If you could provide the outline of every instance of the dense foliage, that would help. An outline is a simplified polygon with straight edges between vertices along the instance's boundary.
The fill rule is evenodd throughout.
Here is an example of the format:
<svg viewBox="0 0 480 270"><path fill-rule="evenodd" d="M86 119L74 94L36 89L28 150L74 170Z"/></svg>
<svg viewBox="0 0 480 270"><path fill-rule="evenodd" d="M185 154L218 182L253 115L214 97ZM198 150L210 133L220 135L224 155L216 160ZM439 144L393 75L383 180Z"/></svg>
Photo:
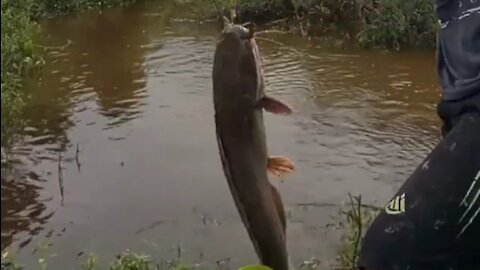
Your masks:
<svg viewBox="0 0 480 270"><path fill-rule="evenodd" d="M348 29L354 29L356 43L363 47L378 47L392 49L399 49L407 47L434 47L437 27L436 15L434 8L434 1L428 0L413 0L409 1L395 0L273 0L269 1L251 0L202 0L205 4L210 5L210 10L214 9L228 16L230 9L236 9L242 20L263 20L290 19L290 25L300 25L304 31L315 35L318 29L323 30L340 25L349 25Z"/></svg>
<svg viewBox="0 0 480 270"><path fill-rule="evenodd" d="M433 2L429 0L411 0L407 1L393 0L379 0L375 9L372 9L367 15L367 19L358 36L358 41L361 46L368 47L382 47L398 49L406 46L411 47L433 47L435 44L435 40L437 28L437 22Z"/></svg>
<svg viewBox="0 0 480 270"><path fill-rule="evenodd" d="M135 0L33 0L32 15L36 18L57 16L67 14L75 11L89 9L101 9L120 5L129 4L135 2Z"/></svg>

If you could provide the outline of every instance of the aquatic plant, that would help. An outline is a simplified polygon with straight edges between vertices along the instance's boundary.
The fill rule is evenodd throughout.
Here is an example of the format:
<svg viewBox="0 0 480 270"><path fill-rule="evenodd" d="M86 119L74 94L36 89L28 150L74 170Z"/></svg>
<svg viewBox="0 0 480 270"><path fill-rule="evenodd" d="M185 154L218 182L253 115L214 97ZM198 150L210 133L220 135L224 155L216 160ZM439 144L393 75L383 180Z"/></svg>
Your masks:
<svg viewBox="0 0 480 270"><path fill-rule="evenodd" d="M341 269L352 269L356 267L359 255L360 246L365 232L373 220L378 214L380 212L380 208L375 206L365 205L362 203L361 196L353 196L348 193L349 201L347 204L346 209L341 211L341 215L346 218L346 223L344 227L345 232L343 236L343 242L338 255L338 262Z"/></svg>
<svg viewBox="0 0 480 270"><path fill-rule="evenodd" d="M4 251L6 252L2 252L1 259L1 270L21 270L22 268L21 266L17 264L15 260L8 251Z"/></svg>

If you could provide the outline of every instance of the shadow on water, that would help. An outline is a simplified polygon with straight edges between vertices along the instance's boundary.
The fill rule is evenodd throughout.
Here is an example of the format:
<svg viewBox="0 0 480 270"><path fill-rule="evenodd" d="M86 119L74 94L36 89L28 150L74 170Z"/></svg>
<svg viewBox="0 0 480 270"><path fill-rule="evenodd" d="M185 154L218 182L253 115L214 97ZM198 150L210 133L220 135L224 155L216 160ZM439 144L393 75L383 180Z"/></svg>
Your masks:
<svg viewBox="0 0 480 270"><path fill-rule="evenodd" d="M58 134L60 130L66 130L73 124L71 114L85 110L94 105L98 106L100 114L106 117L109 121L108 128L126 122L137 117L141 110L141 103L144 98L145 91L144 71L142 65L146 50L140 46L147 42L148 38L143 26L141 13L130 12L123 10L116 10L101 16L86 16L69 20L61 19L51 21L44 23L44 29L54 29L54 35L50 34L44 41L50 44L61 44L71 39L72 44L64 50L50 52L48 57L51 61L44 71L42 81L31 86L33 88L30 106L26 114L29 126L34 128L38 125L51 127L42 123L39 119L52 119L52 132Z"/></svg>
<svg viewBox="0 0 480 270"><path fill-rule="evenodd" d="M27 124L23 143L14 148L14 168L2 174L2 249L20 249L20 255L29 265L37 262L32 256L41 240L48 239L55 256L49 266L60 269L69 267L79 253L93 251L106 258L126 248L155 255L158 260L180 257L187 262L214 262L227 258L232 267L256 260L246 233L236 211L221 169L214 132L211 92L211 67L215 43L220 27L215 24L190 23L172 19L178 8L168 2L147 2L133 7L115 9L101 13L85 13L47 21L42 24L43 33L38 42L50 46L59 46L71 39L72 44L62 49L48 49L46 65L39 80L28 82L29 102L24 118ZM365 198L382 202L388 199L438 139L438 123L434 107L438 97L433 54L408 52L400 54L325 49L319 41L307 41L291 35L265 35L259 42L264 61L268 92L292 104L299 113L288 118L265 114L269 148L272 153L287 155L297 163L297 173L285 182L276 181L287 205L289 248L294 263L315 255L327 263L333 261L340 234L331 230L339 206L349 192L360 194Z"/></svg>
<svg viewBox="0 0 480 270"><path fill-rule="evenodd" d="M10 178L9 176L4 178L2 171L1 188L1 209L2 231L1 242L2 250L10 245L14 241L19 241L18 245L22 247L27 245L32 241L32 237L36 235L43 230L45 225L54 212L45 205L44 201L49 199L40 199L40 187L28 182L35 181L33 182L42 181L33 171L23 177ZM15 238L16 233L25 233L25 236L21 238Z"/></svg>
<svg viewBox="0 0 480 270"><path fill-rule="evenodd" d="M141 101L144 97L144 72L142 64L146 49L140 47L148 40L142 28L142 13L118 9L103 16L94 14L73 16L68 19L58 19L45 22L42 27L46 36L39 39L50 47L45 50L48 62L41 74L40 80L28 81L29 97L24 117L26 125L24 132L24 143L13 150L14 170L2 170L2 250L11 244L15 234L25 232L32 236L42 231L44 225L53 215L55 211L47 207L43 202L52 198L42 198L43 182L57 180L54 175L62 174L63 163L56 169L51 165L58 162L75 163L80 171L80 161L71 157L62 160L60 154L75 146L80 150L79 144L72 143L67 132L80 121L74 116L82 111L94 110L107 119L103 128L107 129L124 123L137 117L140 113ZM42 163L50 163L50 169L34 172L27 168L42 168ZM18 246L23 249L32 239L24 236ZM71 44L62 49L55 49L58 45L67 43L68 40ZM96 121L91 121L85 125L93 125ZM122 20L127 20L129 24L124 24ZM63 186L59 190L63 194Z"/></svg>

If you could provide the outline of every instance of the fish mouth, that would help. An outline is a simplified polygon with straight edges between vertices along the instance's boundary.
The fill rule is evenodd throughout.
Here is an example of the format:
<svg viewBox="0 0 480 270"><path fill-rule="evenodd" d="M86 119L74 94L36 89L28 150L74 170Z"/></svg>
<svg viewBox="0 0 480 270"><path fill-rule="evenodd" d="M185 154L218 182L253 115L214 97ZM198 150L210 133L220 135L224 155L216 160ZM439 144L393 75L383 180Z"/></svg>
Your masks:
<svg viewBox="0 0 480 270"><path fill-rule="evenodd" d="M235 33L239 39L245 40L249 40L255 37L255 31L256 25L252 22L246 22L240 25L237 25L232 23L224 16L223 17L224 28L223 31L224 34L229 33Z"/></svg>
<svg viewBox="0 0 480 270"><path fill-rule="evenodd" d="M216 52L218 65L222 67L223 71L218 70L218 76L233 76L232 73L235 75L239 83L245 86L243 90L244 94L243 97L250 103L256 103L259 98L262 94L263 77L263 73L261 69L261 62L257 44L255 38L255 24L251 22L246 22L242 24L236 24L230 23L226 17L223 17L224 23L223 29L218 42ZM229 72L224 71L229 69Z"/></svg>
<svg viewBox="0 0 480 270"><path fill-rule="evenodd" d="M241 25L248 30L248 34L243 38L247 39L251 39L255 37L255 33L256 27L254 23L252 22L247 22Z"/></svg>

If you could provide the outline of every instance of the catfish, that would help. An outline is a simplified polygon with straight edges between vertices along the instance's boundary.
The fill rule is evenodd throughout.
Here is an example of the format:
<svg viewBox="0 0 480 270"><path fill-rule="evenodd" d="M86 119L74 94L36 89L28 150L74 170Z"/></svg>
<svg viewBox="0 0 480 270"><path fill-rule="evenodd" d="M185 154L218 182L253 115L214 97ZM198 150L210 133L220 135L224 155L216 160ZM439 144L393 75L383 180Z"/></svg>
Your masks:
<svg viewBox="0 0 480 270"><path fill-rule="evenodd" d="M224 27L215 49L212 73L214 110L215 114L216 137L224 174L239 214L261 263L275 270L287 270L289 264L286 243L286 220L284 207L279 191L269 182L268 173L278 176L286 175L294 172L294 164L289 158L282 156L273 156L268 154L263 114L263 110L276 114L290 114L294 111L288 104L265 94L265 82L259 50L255 40L255 27L254 23L232 24L224 17Z"/></svg>

